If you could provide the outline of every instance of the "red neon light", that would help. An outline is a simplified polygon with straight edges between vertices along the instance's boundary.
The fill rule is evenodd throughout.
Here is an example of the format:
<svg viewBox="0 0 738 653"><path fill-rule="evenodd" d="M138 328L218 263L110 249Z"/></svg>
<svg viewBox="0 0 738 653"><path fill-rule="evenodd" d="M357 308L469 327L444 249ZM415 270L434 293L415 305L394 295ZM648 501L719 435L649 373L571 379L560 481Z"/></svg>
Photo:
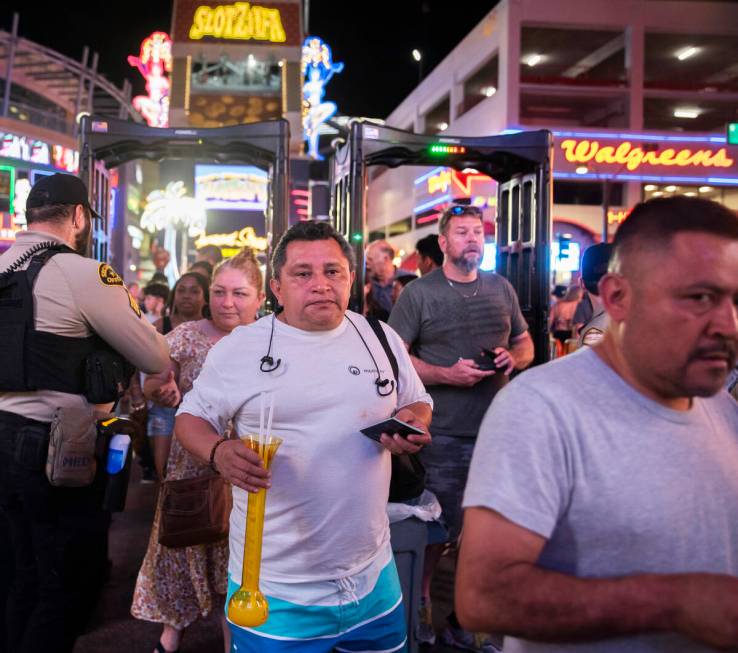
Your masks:
<svg viewBox="0 0 738 653"><path fill-rule="evenodd" d="M416 224L423 224L438 220L442 214L440 212L434 214L416 219Z"/></svg>
<svg viewBox="0 0 738 653"><path fill-rule="evenodd" d="M296 199L292 202L297 206L305 206L305 207L309 205L309 201L306 199Z"/></svg>
<svg viewBox="0 0 738 653"><path fill-rule="evenodd" d="M307 209L297 209L296 212L299 215L303 216L307 216L308 214L308 213Z"/></svg>
<svg viewBox="0 0 738 653"><path fill-rule="evenodd" d="M168 127L170 82L165 73L171 73L172 67L172 41L165 32L154 32L141 43L140 56L136 57L132 55L127 58L129 65L137 68L146 81L147 96L136 96L132 102L135 107L150 126L161 127Z"/></svg>
<svg viewBox="0 0 738 653"><path fill-rule="evenodd" d="M297 189L293 189L291 192L292 195L300 195L309 196L309 191L307 190Z"/></svg>
<svg viewBox="0 0 738 653"><path fill-rule="evenodd" d="M489 176L478 173L465 173L455 170L451 170L452 180L464 194L466 197L471 196L471 192L472 182L477 182L488 181L490 180Z"/></svg>

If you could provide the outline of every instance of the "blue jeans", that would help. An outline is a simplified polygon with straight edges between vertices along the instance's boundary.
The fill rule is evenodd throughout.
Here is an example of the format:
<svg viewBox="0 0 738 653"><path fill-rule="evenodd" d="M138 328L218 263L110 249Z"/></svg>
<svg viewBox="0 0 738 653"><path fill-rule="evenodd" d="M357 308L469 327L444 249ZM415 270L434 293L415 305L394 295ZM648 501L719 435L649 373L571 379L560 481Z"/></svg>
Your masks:
<svg viewBox="0 0 738 653"><path fill-rule="evenodd" d="M70 653L94 606L106 570L108 515L102 510L105 476L99 473L91 486L80 488L53 487L49 484L44 470L48 444L49 425L0 410L0 509L9 528L9 542L12 558L12 580L0 577L0 594L7 595L7 650L16 653Z"/></svg>

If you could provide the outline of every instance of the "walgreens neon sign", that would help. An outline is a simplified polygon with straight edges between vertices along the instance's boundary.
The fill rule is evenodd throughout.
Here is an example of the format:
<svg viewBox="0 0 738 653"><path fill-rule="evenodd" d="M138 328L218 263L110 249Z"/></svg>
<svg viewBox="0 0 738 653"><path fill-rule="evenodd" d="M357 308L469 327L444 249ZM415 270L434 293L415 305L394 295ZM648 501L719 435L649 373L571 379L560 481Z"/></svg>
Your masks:
<svg viewBox="0 0 738 653"><path fill-rule="evenodd" d="M725 148L680 149L670 148L648 151L630 141L624 141L616 146L602 145L599 141L583 139L565 139L559 144L567 161L576 164L586 164L591 162L605 164L618 164L633 172L645 165L675 168L699 167L710 168L729 168L735 165L735 160L729 157Z"/></svg>

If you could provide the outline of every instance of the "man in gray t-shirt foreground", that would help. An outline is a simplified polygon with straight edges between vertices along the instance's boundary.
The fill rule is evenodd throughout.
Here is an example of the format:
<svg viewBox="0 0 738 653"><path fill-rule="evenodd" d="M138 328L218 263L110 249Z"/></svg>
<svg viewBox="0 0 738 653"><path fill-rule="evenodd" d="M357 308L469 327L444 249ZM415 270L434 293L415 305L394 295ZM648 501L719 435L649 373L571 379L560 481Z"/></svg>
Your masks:
<svg viewBox="0 0 738 653"><path fill-rule="evenodd" d="M506 634L504 652L593 653L697 652L738 647L738 406L723 389L738 349L738 217L722 205L696 198L676 197L639 204L616 233L609 271L599 282L599 291L611 323L599 345L522 374L499 394L481 425L464 499L465 516L456 586L456 608L462 626Z"/></svg>

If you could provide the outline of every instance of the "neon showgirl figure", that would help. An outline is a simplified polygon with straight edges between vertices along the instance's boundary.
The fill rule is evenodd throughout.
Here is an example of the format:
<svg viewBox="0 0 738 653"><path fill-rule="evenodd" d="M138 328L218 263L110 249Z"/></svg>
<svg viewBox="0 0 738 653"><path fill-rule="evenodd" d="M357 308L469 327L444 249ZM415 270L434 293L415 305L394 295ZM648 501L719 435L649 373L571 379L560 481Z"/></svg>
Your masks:
<svg viewBox="0 0 738 653"><path fill-rule="evenodd" d="M140 57L129 56L127 60L130 65L137 68L146 81L147 96L136 96L132 102L135 109L139 111L149 125L156 127L168 127L170 82L166 74L171 72L172 68L171 40L165 32L155 32L142 42L141 46Z"/></svg>
<svg viewBox="0 0 738 653"><path fill-rule="evenodd" d="M303 45L302 66L304 78L303 93L303 119L304 137L308 144L308 154L313 158L319 160L323 159L318 150L319 127L336 113L337 105L333 102L324 102L325 87L335 73L340 73L345 65L341 62L333 63L331 50L322 40L316 37L307 37Z"/></svg>

